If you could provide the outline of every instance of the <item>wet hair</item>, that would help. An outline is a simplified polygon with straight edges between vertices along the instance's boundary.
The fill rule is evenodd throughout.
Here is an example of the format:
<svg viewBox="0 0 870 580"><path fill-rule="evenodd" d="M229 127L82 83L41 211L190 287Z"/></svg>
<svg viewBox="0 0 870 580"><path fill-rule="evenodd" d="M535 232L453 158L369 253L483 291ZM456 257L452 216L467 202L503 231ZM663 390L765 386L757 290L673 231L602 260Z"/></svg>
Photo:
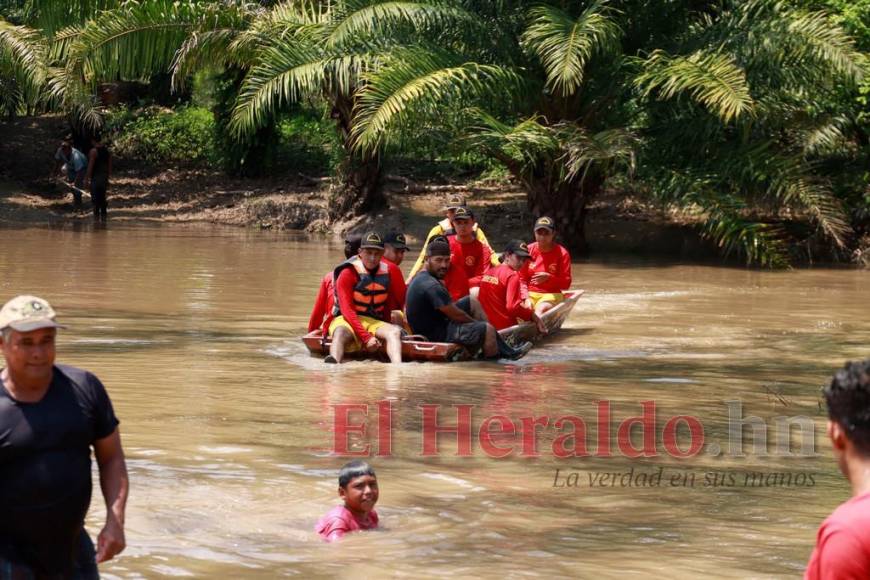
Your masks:
<svg viewBox="0 0 870 580"><path fill-rule="evenodd" d="M349 259L354 256L358 254L360 246L362 242L362 236L359 234L348 234L345 239L344 253L346 258Z"/></svg>
<svg viewBox="0 0 870 580"><path fill-rule="evenodd" d="M823 394L825 398L829 418L840 425L844 430L848 438L861 454L870 456L870 358L860 362L849 362L835 374L829 386L824 389Z"/></svg>
<svg viewBox="0 0 870 580"><path fill-rule="evenodd" d="M354 479L366 475L376 477L375 471L367 462L360 460L355 460L345 464L341 469L339 473L338 483L341 488L345 488Z"/></svg>

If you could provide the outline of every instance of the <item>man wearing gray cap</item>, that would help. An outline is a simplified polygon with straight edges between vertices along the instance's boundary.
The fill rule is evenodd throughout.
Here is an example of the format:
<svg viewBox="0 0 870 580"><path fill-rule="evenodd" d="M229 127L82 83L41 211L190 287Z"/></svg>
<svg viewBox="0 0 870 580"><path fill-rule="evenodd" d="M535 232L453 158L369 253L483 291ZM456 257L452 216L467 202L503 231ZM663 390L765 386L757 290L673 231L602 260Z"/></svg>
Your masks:
<svg viewBox="0 0 870 580"><path fill-rule="evenodd" d="M127 471L116 418L111 402L101 382L92 373L55 363L55 338L59 327L55 312L46 300L32 296L18 296L5 304L0 311L0 342L6 366L0 372L0 515L0 578L98 578L97 563L111 559L125 548L124 522L128 483ZM96 550L83 525L92 493L90 447L97 460L101 488L107 507L106 523L98 537Z"/></svg>

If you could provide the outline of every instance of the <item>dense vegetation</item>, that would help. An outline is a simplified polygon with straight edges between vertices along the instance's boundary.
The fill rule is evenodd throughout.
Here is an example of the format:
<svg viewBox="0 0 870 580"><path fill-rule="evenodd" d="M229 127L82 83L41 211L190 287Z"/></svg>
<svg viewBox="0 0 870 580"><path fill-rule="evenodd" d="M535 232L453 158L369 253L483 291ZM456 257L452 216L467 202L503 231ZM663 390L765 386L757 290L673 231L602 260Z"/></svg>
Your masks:
<svg viewBox="0 0 870 580"><path fill-rule="evenodd" d="M605 187L624 187L699 216L702 234L759 265L782 266L809 252L840 260L859 259L868 248L870 135L868 61L870 46L870 0L596 0L592 1L460 0L288 0L283 2L131 0L0 1L0 109L8 115L54 110L67 111L77 132L105 125L118 132L117 147L151 162L209 162L235 173L254 174L288 162L300 171L329 170L335 177L330 210L332 219L370 211L383 204L384 163L403 156L452 157L502 169L525 188L531 212L554 214L569 242L582 249L587 208ZM123 80L151 82L150 100L165 108L112 109L95 97L103 83Z"/></svg>

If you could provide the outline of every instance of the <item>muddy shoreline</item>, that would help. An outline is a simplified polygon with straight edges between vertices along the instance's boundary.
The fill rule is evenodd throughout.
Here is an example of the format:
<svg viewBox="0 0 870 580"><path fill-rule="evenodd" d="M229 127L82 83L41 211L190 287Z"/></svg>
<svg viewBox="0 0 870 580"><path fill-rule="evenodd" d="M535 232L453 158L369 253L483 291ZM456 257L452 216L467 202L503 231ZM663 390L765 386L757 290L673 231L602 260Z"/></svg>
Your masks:
<svg viewBox="0 0 870 580"><path fill-rule="evenodd" d="M527 213L523 191L510 182L442 181L419 182L403 175L389 175L385 183L389 207L358 219L329 224L325 218L330 179L291 173L258 179L229 178L215 169L147 166L128 159L117 159L109 194L109 216L111 221L178 223L198 222L266 229L287 229L339 236L349 230L375 228L383 231L396 230L406 232L411 242L420 243L433 224L441 217L441 208L447 195L464 194L495 247L514 237L531 237L530 229L535 217ZM0 142L0 224L11 226L47 224L87 224L91 220L88 198L85 202L85 213L74 212L71 192L58 176L51 176L54 152L66 125L62 117L46 116L0 123L5 139ZM690 218L669 212L621 192L607 192L591 204L587 224L587 239L593 254L627 254L666 259L723 262L715 244L700 238ZM740 264L734 257L727 262Z"/></svg>

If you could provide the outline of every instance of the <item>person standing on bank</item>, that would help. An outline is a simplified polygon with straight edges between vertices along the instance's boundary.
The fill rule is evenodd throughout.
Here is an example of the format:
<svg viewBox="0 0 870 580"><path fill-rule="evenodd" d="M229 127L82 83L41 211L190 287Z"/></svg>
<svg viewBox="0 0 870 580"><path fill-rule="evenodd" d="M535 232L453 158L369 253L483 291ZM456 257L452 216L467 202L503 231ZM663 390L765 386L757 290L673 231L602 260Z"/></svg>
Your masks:
<svg viewBox="0 0 870 580"><path fill-rule="evenodd" d="M72 185L74 204L74 210L80 210L82 206L82 193L88 161L84 154L73 146L71 137L65 138L56 152L54 158L56 162L55 167L55 173L59 170L66 173L67 182Z"/></svg>
<svg viewBox="0 0 870 580"><path fill-rule="evenodd" d="M87 179L90 185L93 206L94 218L103 221L107 220L107 191L112 169L112 160L111 155L106 145L102 143L101 136L97 134L92 137L92 149L90 149L87 173Z"/></svg>
<svg viewBox="0 0 870 580"><path fill-rule="evenodd" d="M97 564L111 559L125 548L124 524L128 479L117 419L105 388L95 376L83 370L55 363L55 339L59 326L53 309L45 300L32 296L18 296L5 304L0 311L0 342L6 366L0 372L0 544L0 578L99 579ZM106 522L98 536L96 550L84 527L92 491L90 451L92 446L97 461L101 488L107 508Z"/></svg>
<svg viewBox="0 0 870 580"><path fill-rule="evenodd" d="M824 389L824 396L828 413L827 433L831 441L833 453L842 472L851 485L852 496L825 519L818 531L816 544L805 573L805 580L832 580L870 578L870 358L861 362L851 362L835 374L829 386Z"/></svg>

